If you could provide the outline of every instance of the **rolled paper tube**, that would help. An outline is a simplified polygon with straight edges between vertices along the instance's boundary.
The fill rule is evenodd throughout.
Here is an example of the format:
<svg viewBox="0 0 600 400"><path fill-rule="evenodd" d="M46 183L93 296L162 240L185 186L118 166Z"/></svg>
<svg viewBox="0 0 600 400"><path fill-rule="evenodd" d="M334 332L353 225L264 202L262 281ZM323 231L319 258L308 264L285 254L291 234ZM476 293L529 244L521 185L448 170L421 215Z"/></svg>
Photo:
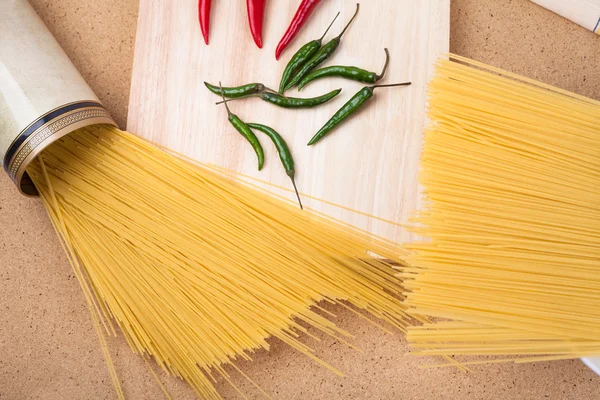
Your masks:
<svg viewBox="0 0 600 400"><path fill-rule="evenodd" d="M90 88L27 0L1 0L0 8L0 154L3 158L3 167L23 194L31 196L37 195L37 191L26 171L27 166L48 146L61 137L83 127L96 124L116 124Z"/></svg>
<svg viewBox="0 0 600 400"><path fill-rule="evenodd" d="M570 20L595 33L600 34L600 0L531 0L534 2Z"/></svg>

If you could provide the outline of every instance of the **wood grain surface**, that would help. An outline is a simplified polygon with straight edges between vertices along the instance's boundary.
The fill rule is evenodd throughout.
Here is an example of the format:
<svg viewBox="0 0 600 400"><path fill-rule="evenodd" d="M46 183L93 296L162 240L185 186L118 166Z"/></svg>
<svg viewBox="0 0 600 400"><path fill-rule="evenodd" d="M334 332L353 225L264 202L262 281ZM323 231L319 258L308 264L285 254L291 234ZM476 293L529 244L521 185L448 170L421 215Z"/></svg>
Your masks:
<svg viewBox="0 0 600 400"><path fill-rule="evenodd" d="M40 202L20 196L6 175L0 172L0 400L51 399L115 399L114 393L83 297ZM600 379L577 360L546 363L475 366L470 374L465 374L449 369L422 370L419 365L433 361L406 357L407 348L399 335L386 335L337 308L338 323L356 333L355 343L365 350L357 353L339 344L326 341L315 346L316 352L347 374L346 378L337 378L306 358L275 342L272 351L257 353L254 362L240 365L276 399L382 399L387 400L454 399L575 400L600 398ZM600 41L597 36L526 0L453 0L451 4L451 51L600 100ZM123 128L126 121L138 5L138 0L30 0L83 75ZM123 336L109 340L118 373L129 399L159 399L163 397L142 360L130 351ZM185 384L175 378L160 376L176 400L194 398ZM220 381L219 388L226 399L240 398L225 384ZM377 67L381 61L379 55L368 64ZM251 398L259 398L251 391Z"/></svg>
<svg viewBox="0 0 600 400"><path fill-rule="evenodd" d="M417 206L418 196L417 174L422 134L426 121L426 88L436 58L449 50L449 0L387 0L375 2L362 2L358 17L346 33L335 56L323 65L352 65L379 72L384 64L384 47L389 48L391 59L389 71L382 83L412 81L412 86L377 90L371 102L337 130L315 146L307 147L307 142L340 107L365 85L340 79L321 80L308 86L299 94L295 89L285 94L298 97L313 97L341 87L342 93L324 106L307 110L286 110L254 98L230 104L231 109L245 121L263 123L279 131L289 144L296 161L296 178L299 190L310 195L397 222L405 222ZM267 2L263 50L255 47L249 31L246 8L237 0L213 1L210 46L204 46L195 12L196 0L165 1L161 0L141 0L136 43L128 123L128 130L200 161L216 164L288 187L290 182L269 139L261 140L267 153L265 168L259 174L255 155L247 141L228 123L225 108L215 106L218 97L206 90L204 81L231 87L257 81L276 89L287 62L300 46L321 36L339 10L340 16L323 43L338 35L355 12L357 0L332 0L320 4L308 23L277 63L274 57L275 47L297 9L297 1ZM307 205L393 240L406 239L407 233L393 225L369 220L354 214L306 200Z"/></svg>

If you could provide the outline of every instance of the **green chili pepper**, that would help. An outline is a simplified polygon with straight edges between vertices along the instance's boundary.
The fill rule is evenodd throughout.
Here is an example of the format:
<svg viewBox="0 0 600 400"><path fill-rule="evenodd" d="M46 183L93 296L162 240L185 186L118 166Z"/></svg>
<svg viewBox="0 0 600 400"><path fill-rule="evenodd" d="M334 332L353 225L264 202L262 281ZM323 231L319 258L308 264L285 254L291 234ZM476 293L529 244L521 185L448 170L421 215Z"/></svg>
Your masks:
<svg viewBox="0 0 600 400"><path fill-rule="evenodd" d="M384 87L406 86L412 84L409 82L394 84L369 86L365 87L357 93L339 110L331 118L314 136L308 143L308 147L318 142L330 133L340 124L365 105L365 103L373 97L374 93L374 89Z"/></svg>
<svg viewBox="0 0 600 400"><path fill-rule="evenodd" d="M260 83L254 83L240 86L236 87L227 87L223 88L223 92L221 92L220 87L204 82L204 83L208 90L209 90L215 94L220 96L222 95L227 98L238 98L267 91L273 91L264 85Z"/></svg>
<svg viewBox="0 0 600 400"><path fill-rule="evenodd" d="M320 39L309 42L303 46L296 52L287 65L282 76L279 91L279 93L283 94L286 86L295 73L320 49L322 45L322 41L340 14L339 11L336 16Z"/></svg>
<svg viewBox="0 0 600 400"><path fill-rule="evenodd" d="M355 67L345 66L332 66L316 70L310 73L299 83L298 88L299 91L309 83L322 78L329 77L340 77L365 83L376 83L384 77L389 64L389 52L387 48L385 49L386 57L385 64L381 73L379 74Z"/></svg>
<svg viewBox="0 0 600 400"><path fill-rule="evenodd" d="M287 97L277 93L265 92L254 94L231 100L225 100L215 103L218 104L226 103L228 102L250 97L258 97L277 106L284 108L290 108L294 109L301 108L310 108L318 106L329 101L338 95L342 89L336 89L324 95L312 98L297 98Z"/></svg>
<svg viewBox="0 0 600 400"><path fill-rule="evenodd" d="M356 17L358 13L360 5L357 4L356 12L352 18L340 34L340 35L333 39L318 50L313 57L304 64L285 87L284 91L286 91L297 85L305 76L318 66L328 59L335 53L341 42L341 39Z"/></svg>
<svg viewBox="0 0 600 400"><path fill-rule="evenodd" d="M295 164L292 155L288 146L284 139L273 129L264 125L253 123L246 124L252 129L258 130L266 134L273 142L276 147L280 157L280 159L285 169L286 173L291 180L301 209L304 209L295 182Z"/></svg>
<svg viewBox="0 0 600 400"><path fill-rule="evenodd" d="M247 125L236 115L231 112L227 104L225 103L228 114L228 119L232 126L250 143L254 150L257 156L258 160L258 171L262 170L264 163L264 152L262 147L257 137ZM221 90L221 95L225 101L222 87L219 81L219 86Z"/></svg>

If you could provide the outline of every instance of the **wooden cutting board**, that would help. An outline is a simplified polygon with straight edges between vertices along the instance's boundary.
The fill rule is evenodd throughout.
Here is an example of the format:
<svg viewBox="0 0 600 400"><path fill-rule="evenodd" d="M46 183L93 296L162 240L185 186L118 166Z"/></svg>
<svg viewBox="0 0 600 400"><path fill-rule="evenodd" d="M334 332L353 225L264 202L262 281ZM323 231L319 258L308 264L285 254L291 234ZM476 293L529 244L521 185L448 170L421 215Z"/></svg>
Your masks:
<svg viewBox="0 0 600 400"><path fill-rule="evenodd" d="M294 89L286 95L301 97L312 97L340 87L344 90L336 99L316 109L300 110L281 109L257 99L249 99L230 104L233 111L245 121L266 124L277 130L288 142L296 161L298 187L301 192L402 224L419 205L417 177L422 136L426 121L426 86L437 57L449 50L449 0L378 0L362 2L359 15L344 37L336 54L326 65L352 65L376 72L380 71L384 62L384 47L389 48L391 56L390 70L382 83L412 81L412 86L378 90L370 104L323 141L309 148L305 144L331 116L364 85L336 78L315 82L299 93ZM355 10L356 0L325 0L320 4L307 24L277 62L273 52L301 1L267 1L263 49L258 49L252 39L248 26L246 6L242 0L213 0L210 45L204 45L198 22L196 0L141 0L128 120L128 130L200 161L219 165L287 187L291 187L274 147L266 137L258 133L266 153L266 164L262 172L258 172L256 157L250 146L229 124L225 108L214 104L219 99L204 88L203 81L231 87L256 81L277 89L283 69L291 57L300 46L321 36L337 12L342 13L323 43L338 35ZM408 234L400 228L305 198L306 205L395 241L408 240ZM292 198L292 194L273 189Z"/></svg>

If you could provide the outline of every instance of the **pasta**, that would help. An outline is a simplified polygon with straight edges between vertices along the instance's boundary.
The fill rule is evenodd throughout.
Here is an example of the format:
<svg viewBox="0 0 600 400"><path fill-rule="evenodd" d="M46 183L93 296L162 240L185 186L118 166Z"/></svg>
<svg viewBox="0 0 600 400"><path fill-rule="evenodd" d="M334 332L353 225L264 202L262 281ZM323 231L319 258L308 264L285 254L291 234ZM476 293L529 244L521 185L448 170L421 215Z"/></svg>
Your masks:
<svg viewBox="0 0 600 400"><path fill-rule="evenodd" d="M496 361L548 360L600 355L600 147L600 102L589 99L457 56L453 60L439 60L430 88L430 125L426 131L420 180L425 194L425 206L414 219L413 228L424 240L407 245L409 267L403 268L400 276L406 280L406 303L412 315L436 317L440 320L409 328L407 337L417 355L501 356Z"/></svg>
<svg viewBox="0 0 600 400"><path fill-rule="evenodd" d="M130 134L109 126L95 126L76 131L49 147L28 169L56 229L64 243L98 327L103 326L100 336L115 333L111 320L117 323L135 353L153 357L163 370L185 379L200 397L211 399L221 398L213 385L213 374L229 378L223 366L241 358L250 360L252 351L269 348L268 338L276 338L339 374L338 370L318 358L300 336L310 326L348 343L349 333L338 328L318 306L319 301L344 302L347 307L359 313L363 311L404 331L413 318L408 316L401 297L402 288L389 259L399 263L404 253L400 246L315 213L300 211L295 203L285 202L231 179L221 170L204 165L194 165ZM112 368L110 373L121 398L122 393Z"/></svg>

